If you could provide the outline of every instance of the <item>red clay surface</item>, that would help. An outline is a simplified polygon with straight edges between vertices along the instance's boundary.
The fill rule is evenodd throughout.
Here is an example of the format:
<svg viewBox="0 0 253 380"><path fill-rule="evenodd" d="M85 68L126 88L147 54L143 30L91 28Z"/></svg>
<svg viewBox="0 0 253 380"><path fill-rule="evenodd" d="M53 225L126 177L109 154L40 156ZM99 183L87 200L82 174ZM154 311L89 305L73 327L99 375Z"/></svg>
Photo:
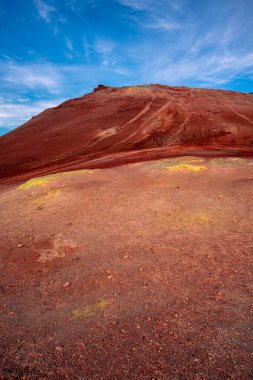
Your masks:
<svg viewBox="0 0 253 380"><path fill-rule="evenodd" d="M67 170L116 166L126 163L184 155L217 156L253 156L253 95L227 91L185 88L156 85L142 86L115 88L102 86L92 93L79 98L67 101L57 107L45 111L17 129L0 138L0 178L5 179L20 175L20 179Z"/></svg>
<svg viewBox="0 0 253 380"><path fill-rule="evenodd" d="M9 184L0 186L1 250L0 310L1 344L0 379L158 379L253 379L253 307L253 248L252 237L253 215L253 163L251 159L233 158L210 159L185 157L139 163L108 169L84 170L35 179L22 185Z"/></svg>
<svg viewBox="0 0 253 380"><path fill-rule="evenodd" d="M0 138L0 366L0 379L105 380L188 380L253 379L253 160L253 95L224 91L192 89L153 85L121 88L99 88L91 94L64 103L56 108L47 110L16 130Z"/></svg>

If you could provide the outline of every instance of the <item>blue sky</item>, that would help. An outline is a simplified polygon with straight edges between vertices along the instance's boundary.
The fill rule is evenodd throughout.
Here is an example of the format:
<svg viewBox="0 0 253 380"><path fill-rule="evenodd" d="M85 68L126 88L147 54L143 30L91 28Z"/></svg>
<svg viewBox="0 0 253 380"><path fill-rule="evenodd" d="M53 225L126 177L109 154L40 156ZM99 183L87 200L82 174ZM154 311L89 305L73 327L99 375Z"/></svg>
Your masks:
<svg viewBox="0 0 253 380"><path fill-rule="evenodd" d="M17 0L0 0L0 134L3 134L25 122L31 117L44 109L57 104L66 99L80 96L90 91L100 83L116 86L152 83L226 89L249 92L253 92L253 0Z"/></svg>

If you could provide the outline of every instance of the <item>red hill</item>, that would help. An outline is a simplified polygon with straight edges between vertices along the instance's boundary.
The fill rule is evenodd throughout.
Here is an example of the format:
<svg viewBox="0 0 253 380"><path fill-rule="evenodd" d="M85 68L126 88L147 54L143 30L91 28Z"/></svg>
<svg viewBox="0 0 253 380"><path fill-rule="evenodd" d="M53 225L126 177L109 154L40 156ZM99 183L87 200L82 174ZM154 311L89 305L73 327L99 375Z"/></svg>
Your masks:
<svg viewBox="0 0 253 380"><path fill-rule="evenodd" d="M184 155L221 156L253 156L253 95L228 91L185 88L155 85L114 88L100 85L94 92L65 102L54 108L48 109L0 139L0 179L17 176L25 177L81 168L91 168L113 166L131 162Z"/></svg>

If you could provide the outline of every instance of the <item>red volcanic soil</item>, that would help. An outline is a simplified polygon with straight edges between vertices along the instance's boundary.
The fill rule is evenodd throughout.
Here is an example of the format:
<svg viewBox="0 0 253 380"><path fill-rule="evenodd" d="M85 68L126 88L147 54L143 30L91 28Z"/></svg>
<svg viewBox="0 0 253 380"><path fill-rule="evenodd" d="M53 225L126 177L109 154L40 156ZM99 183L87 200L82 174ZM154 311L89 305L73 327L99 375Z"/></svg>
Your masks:
<svg viewBox="0 0 253 380"><path fill-rule="evenodd" d="M145 162L107 169L83 170L54 175L19 186L13 184L0 187L1 252L0 285L0 379L86 379L190 380L253 379L253 245L252 241L253 211L253 161L240 158L205 159L185 157Z"/></svg>
<svg viewBox="0 0 253 380"><path fill-rule="evenodd" d="M100 86L92 93L76 99L69 100L54 108L46 110L17 129L0 138L0 178L4 179L19 175L23 178L66 170L114 166L126 163L184 155L219 156L253 156L253 95L227 91L199 89L191 89L183 87L173 87L158 85L116 88Z"/></svg>
<svg viewBox="0 0 253 380"><path fill-rule="evenodd" d="M33 380L42 379L63 380L220 380L225 379L244 380L253 379L253 147L253 95L224 91L192 89L154 85L117 88L100 87L92 93L45 111L16 130L0 138L0 380Z"/></svg>

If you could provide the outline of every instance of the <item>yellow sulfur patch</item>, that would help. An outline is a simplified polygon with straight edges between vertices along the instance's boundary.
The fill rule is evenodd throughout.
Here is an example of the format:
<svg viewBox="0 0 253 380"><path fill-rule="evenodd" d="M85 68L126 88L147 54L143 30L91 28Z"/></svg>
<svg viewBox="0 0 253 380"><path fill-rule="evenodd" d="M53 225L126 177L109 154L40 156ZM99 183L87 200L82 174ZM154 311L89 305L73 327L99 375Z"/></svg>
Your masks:
<svg viewBox="0 0 253 380"><path fill-rule="evenodd" d="M21 189L23 190L31 188L29 187L39 186L43 186L47 184L49 182L53 180L58 177L52 176L47 176L45 177L34 178L30 180L29 180L23 184L17 187L19 188L16 189Z"/></svg>
<svg viewBox="0 0 253 380"><path fill-rule="evenodd" d="M184 211L186 212L177 212L179 213L173 215L173 211L170 217L170 221L171 219L173 220L173 224L175 223L182 226L192 226L209 224L210 223L210 219L208 215L204 213L192 213L188 211ZM171 217L172 215L172 219Z"/></svg>
<svg viewBox="0 0 253 380"><path fill-rule="evenodd" d="M200 214L196 213L198 214L194 214L190 216L189 215L189 219L192 224L194 223L201 224L205 224L210 222L210 220L208 216L204 214Z"/></svg>
<svg viewBox="0 0 253 380"><path fill-rule="evenodd" d="M169 210L165 210L159 213L156 217L156 222L158 225L161 224L164 226L169 225L173 228L180 228L184 227L189 228L202 228L209 227L215 223L214 215L211 215L206 212L201 210L199 211L194 211L176 208L172 208Z"/></svg>
<svg viewBox="0 0 253 380"><path fill-rule="evenodd" d="M181 163L183 164L180 164L168 167L166 169L171 171L175 171L188 170L194 172L199 172L207 170L207 167L204 165L194 165L185 163Z"/></svg>
<svg viewBox="0 0 253 380"><path fill-rule="evenodd" d="M43 194L32 201L33 204L38 205L42 205L48 200L60 195L63 191L64 190L56 189L51 189L51 190Z"/></svg>
<svg viewBox="0 0 253 380"><path fill-rule="evenodd" d="M90 317L94 315L98 312L106 308L109 304L109 302L104 300L100 302L99 303L86 306L87 307L77 309L72 311L72 316L76 318L83 318Z"/></svg>
<svg viewBox="0 0 253 380"><path fill-rule="evenodd" d="M188 161L190 163L203 162L203 159L191 159L186 161Z"/></svg>
<svg viewBox="0 0 253 380"><path fill-rule="evenodd" d="M25 190L36 186L44 186L48 184L50 182L56 179L66 176L70 176L74 174L90 174L94 172L91 170L77 170L75 171L65 172L49 175L47 176L34 178L29 180L23 184L17 187L17 189Z"/></svg>

